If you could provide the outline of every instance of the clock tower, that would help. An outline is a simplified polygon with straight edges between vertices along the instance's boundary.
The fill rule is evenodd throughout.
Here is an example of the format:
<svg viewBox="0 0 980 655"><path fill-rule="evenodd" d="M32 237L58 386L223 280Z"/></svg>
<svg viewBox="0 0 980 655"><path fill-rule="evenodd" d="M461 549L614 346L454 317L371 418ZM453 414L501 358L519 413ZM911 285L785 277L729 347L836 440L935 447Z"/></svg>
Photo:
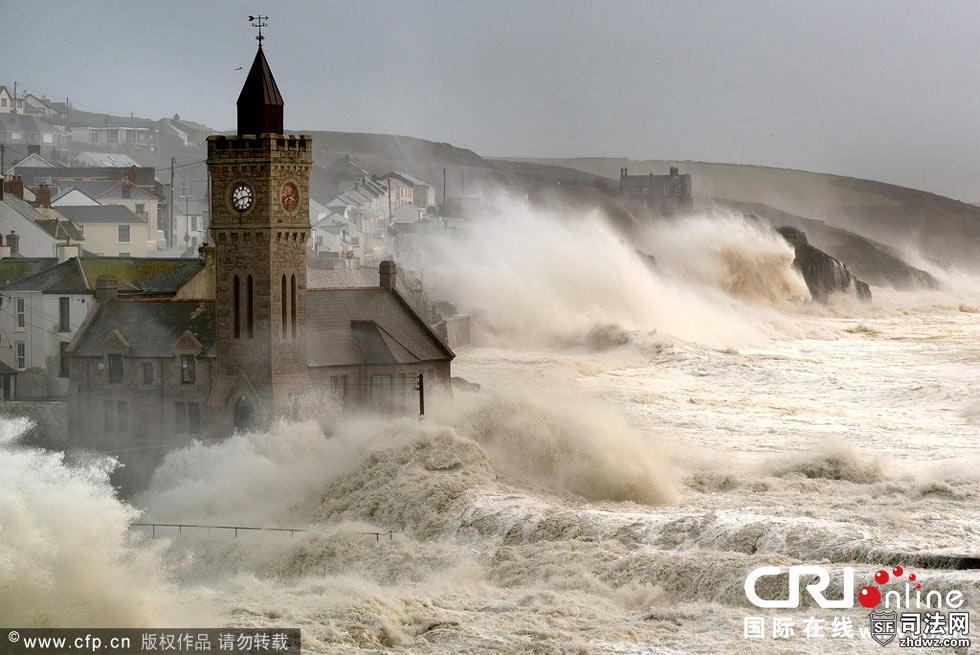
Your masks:
<svg viewBox="0 0 980 655"><path fill-rule="evenodd" d="M244 429L260 426L275 417L292 415L309 380L305 338L307 241L310 233L309 206L309 172L312 162L312 139L306 135L283 134L283 100L266 59L261 42L237 102L237 136L208 136L208 165L211 182L211 236L215 249L216 370L209 403L211 425L219 430Z"/></svg>

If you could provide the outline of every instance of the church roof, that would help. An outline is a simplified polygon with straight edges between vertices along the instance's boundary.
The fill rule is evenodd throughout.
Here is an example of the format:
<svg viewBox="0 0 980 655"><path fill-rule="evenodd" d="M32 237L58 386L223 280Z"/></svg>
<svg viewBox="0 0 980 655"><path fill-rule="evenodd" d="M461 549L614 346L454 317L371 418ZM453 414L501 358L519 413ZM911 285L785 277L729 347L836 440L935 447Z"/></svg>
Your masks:
<svg viewBox="0 0 980 655"><path fill-rule="evenodd" d="M201 356L212 357L216 356L215 343L215 307L212 301L130 300L121 300L102 304L97 315L83 332L73 349L74 355L84 357L98 357L104 354L106 344L113 332L117 330L129 345L129 357L173 357L175 345L185 331L190 331L203 346Z"/></svg>
<svg viewBox="0 0 980 655"><path fill-rule="evenodd" d="M453 358L454 354L398 295L379 287L374 288L308 289L307 296L306 337L308 362L310 367L377 365L444 360Z"/></svg>
<svg viewBox="0 0 980 655"><path fill-rule="evenodd" d="M238 123L238 137L246 134L259 135L265 133L283 134L283 100L263 51L260 45L237 101Z"/></svg>

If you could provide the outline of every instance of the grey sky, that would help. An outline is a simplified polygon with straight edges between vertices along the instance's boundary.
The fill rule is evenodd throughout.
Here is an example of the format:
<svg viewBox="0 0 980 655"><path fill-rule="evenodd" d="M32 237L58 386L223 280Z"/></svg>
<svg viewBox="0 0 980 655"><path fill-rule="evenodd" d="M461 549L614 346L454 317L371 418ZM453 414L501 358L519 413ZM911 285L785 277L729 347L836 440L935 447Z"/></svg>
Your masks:
<svg viewBox="0 0 980 655"><path fill-rule="evenodd" d="M980 201L980 83L980 2L501 2L265 2L262 10L270 15L266 52L286 101L288 128L396 133L449 142L487 155L622 156L764 164L869 177ZM116 2L0 0L4 29L0 82L55 97L69 96L74 106L88 110L159 117L175 113L222 130L234 127L234 102L255 49L254 32L245 18L263 4L223 1Z"/></svg>

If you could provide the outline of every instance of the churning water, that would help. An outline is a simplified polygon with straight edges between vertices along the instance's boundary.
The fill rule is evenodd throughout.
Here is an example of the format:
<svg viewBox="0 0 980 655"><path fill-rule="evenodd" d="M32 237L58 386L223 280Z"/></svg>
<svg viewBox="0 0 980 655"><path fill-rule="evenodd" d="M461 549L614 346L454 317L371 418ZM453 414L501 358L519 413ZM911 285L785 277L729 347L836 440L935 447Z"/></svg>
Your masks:
<svg viewBox="0 0 980 655"><path fill-rule="evenodd" d="M849 616L857 627L868 625L866 609L761 610L750 605L742 588L747 572L762 565L821 564L834 572L853 565L858 588L886 563L913 568L928 589L963 591L967 610L980 607L980 575L948 566L941 556L980 556L980 296L967 290L917 295L878 290L870 307L842 298L827 308L803 305L785 244L732 217L715 230L702 221L672 224L645 248L658 262L656 271L597 220L570 225L528 212L497 223L493 237L453 245L431 269L481 321L483 345L459 353L453 373L484 384L480 392L437 403L425 422L341 419L325 434L315 422L291 424L175 452L157 473L149 490L129 506L113 498L104 461L68 465L61 456L18 446L19 422L0 423L0 624L50 626L300 626L309 652L516 653L867 652L878 644L856 638L804 638L801 626L806 617ZM138 517L163 522L285 526L308 530L297 534L184 533L154 540L130 524ZM795 618L797 635L786 641L744 639L743 618L758 615ZM545 230L556 246L547 258L508 233L538 239Z"/></svg>

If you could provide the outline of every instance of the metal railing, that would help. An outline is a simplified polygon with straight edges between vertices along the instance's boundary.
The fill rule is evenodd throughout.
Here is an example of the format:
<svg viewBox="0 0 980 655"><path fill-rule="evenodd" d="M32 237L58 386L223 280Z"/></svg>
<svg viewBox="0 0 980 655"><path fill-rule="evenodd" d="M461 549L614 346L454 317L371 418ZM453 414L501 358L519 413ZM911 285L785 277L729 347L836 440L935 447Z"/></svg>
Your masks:
<svg viewBox="0 0 980 655"><path fill-rule="evenodd" d="M151 527L151 538L156 538L157 528L177 528L177 533L181 535L184 529L206 529L210 535L212 530L225 530L232 531L237 539L239 531L247 532L252 531L262 531L288 533L292 536L296 533L302 533L309 532L309 530L297 528L265 527L225 525L207 525L197 524L175 523L137 522L131 523L131 527ZM375 536L377 543L382 536L387 536L390 542L393 538L393 529L386 532L357 532L356 534Z"/></svg>

